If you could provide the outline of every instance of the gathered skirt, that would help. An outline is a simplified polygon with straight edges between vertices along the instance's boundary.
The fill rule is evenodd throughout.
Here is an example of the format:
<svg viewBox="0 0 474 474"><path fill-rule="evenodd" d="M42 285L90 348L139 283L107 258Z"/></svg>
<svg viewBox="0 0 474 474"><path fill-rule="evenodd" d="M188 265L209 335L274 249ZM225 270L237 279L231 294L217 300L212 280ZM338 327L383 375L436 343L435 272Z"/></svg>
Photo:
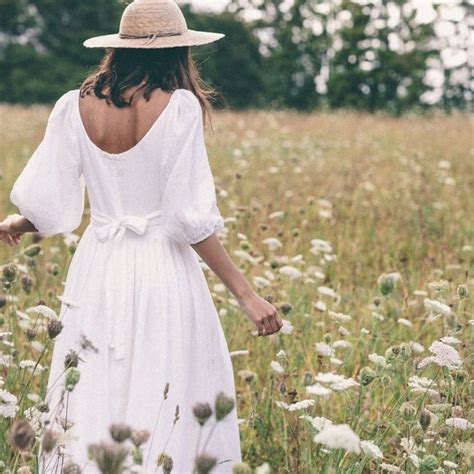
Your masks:
<svg viewBox="0 0 474 474"><path fill-rule="evenodd" d="M110 424L126 423L134 430L147 430L151 435L142 447L144 472L163 472L156 462L163 451L173 459L173 473L192 474L196 454L201 452L206 442L205 452L218 459L214 473L231 473L233 464L242 461L236 407L222 421L216 421L214 414L201 428L192 411L196 403L209 403L213 411L216 395L221 392L235 399L234 374L226 340L203 270L192 247L171 241L157 230L143 235L127 232L120 238L100 242L90 225L80 240L69 266L61 309L62 332L55 338L46 399L50 410L45 415L50 429L63 433L64 450L39 453L40 473L61 473L61 465L75 461L85 474L100 472L87 453L89 444L112 441L109 431ZM78 355L79 380L75 386L72 375L69 381L74 386L71 391L65 390L65 360L76 360L72 350ZM132 444L127 440L124 445L131 448Z"/></svg>

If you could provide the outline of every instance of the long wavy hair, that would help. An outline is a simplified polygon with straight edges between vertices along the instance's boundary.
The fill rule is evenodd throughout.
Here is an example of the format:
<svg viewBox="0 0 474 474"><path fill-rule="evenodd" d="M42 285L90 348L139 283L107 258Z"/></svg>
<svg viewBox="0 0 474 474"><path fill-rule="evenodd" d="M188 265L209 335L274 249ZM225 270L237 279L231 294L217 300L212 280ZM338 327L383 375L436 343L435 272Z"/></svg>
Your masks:
<svg viewBox="0 0 474 474"><path fill-rule="evenodd" d="M218 96L218 92L202 79L189 47L175 47L171 48L146 49L140 48L113 48L107 49L105 54L95 70L83 81L80 87L80 97L93 93L97 97L115 105L120 108L130 106L136 96L141 94L148 101L154 89L159 88L167 92L171 92L178 88L188 89L195 94L201 105L204 123L210 116L211 108L211 100ZM139 86L128 100L124 98L124 90L134 86Z"/></svg>

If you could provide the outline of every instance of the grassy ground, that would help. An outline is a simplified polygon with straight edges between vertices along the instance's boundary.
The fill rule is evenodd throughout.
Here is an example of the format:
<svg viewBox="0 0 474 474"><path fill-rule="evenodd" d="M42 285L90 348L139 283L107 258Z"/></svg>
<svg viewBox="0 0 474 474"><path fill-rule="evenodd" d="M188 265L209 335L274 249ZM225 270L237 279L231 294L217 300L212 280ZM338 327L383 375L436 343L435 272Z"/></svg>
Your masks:
<svg viewBox="0 0 474 474"><path fill-rule="evenodd" d="M287 321L285 333L258 339L232 297L210 272L208 278L231 351L239 351L233 357L244 460L259 473L466 472L473 468L472 422L474 424L472 366L474 267L474 153L471 122L464 116L398 119L349 113L303 115L290 112L219 112L214 115L214 133L208 131L207 145L218 191L219 206L227 222L221 239L235 260L262 295L270 295ZM21 252L32 242L28 235L21 249L0 248L0 266L15 261L32 279L19 275L10 288L3 288L2 331L12 331L12 336L3 336L2 353L13 357L0 368L6 390L22 400L16 418L25 418L23 412L44 396L51 342L44 353L27 339L17 313L42 301L57 310L70 254L61 236L39 241L42 253L31 258ZM41 138L49 109L0 106L0 114L6 118L0 131L0 211L4 214L14 211L7 198L13 181ZM0 440L0 459L9 467L28 465L28 454L21 455ZM32 373L18 367L20 360L39 360L46 370ZM0 417L0 434L9 431L14 418ZM348 424L354 432L342 435L338 428L328 429L329 420L335 425ZM32 340L45 343L49 337L43 329ZM53 275L51 263L59 265L59 275ZM78 235L88 223L87 212Z"/></svg>

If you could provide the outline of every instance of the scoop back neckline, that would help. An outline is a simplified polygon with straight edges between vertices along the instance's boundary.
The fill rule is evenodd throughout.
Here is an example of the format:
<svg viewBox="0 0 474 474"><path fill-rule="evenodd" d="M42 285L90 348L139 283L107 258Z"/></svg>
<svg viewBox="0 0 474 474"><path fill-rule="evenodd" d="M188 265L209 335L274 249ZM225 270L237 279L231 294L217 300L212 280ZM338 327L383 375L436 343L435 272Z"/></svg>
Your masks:
<svg viewBox="0 0 474 474"><path fill-rule="evenodd" d="M174 97L177 92L182 89L178 88L173 91L167 104L158 117L154 121L142 138L132 147L120 153L112 153L102 149L91 139L86 129L81 116L79 104L80 102L80 89L76 89L75 107L77 112L78 120L81 129L85 139L99 154L118 159L123 158L138 149L158 125L171 107Z"/></svg>

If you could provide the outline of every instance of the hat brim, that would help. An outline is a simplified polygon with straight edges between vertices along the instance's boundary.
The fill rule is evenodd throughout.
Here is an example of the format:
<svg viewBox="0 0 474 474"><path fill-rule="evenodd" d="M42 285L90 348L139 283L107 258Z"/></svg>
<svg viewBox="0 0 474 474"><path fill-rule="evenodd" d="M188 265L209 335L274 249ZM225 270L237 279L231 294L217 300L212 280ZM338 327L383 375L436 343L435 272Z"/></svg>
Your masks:
<svg viewBox="0 0 474 474"><path fill-rule="evenodd" d="M88 48L142 48L146 49L178 47L203 45L211 43L223 38L225 34L220 33L190 30L188 29L185 33L178 35L156 37L152 42L147 38L140 38L136 39L128 38L122 38L117 34L109 34L90 38L84 41L83 45Z"/></svg>

